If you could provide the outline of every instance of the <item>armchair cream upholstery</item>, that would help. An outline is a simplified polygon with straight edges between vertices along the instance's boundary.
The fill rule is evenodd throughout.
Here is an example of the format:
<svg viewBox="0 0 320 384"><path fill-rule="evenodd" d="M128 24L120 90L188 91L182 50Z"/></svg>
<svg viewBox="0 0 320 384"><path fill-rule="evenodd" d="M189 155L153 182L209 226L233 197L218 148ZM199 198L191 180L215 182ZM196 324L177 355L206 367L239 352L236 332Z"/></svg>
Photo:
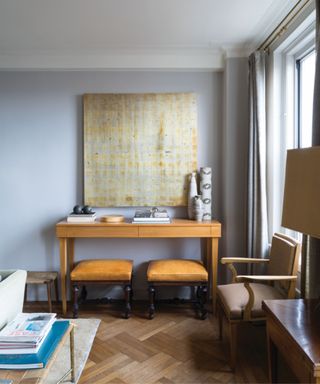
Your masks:
<svg viewBox="0 0 320 384"><path fill-rule="evenodd" d="M1 281L0 282L0 329L4 327L7 323L13 319L18 313L22 312L23 306L24 295L27 272L23 270L0 270Z"/></svg>
<svg viewBox="0 0 320 384"><path fill-rule="evenodd" d="M260 321L266 318L261 306L263 300L291 298L294 298L297 275L298 262L300 251L300 244L295 240L290 237L280 234L274 234L272 241L270 252L269 259L241 258L222 258L221 263L226 264L232 273L232 283L218 286L217 291L217 305L219 322L220 338L222 338L222 315L224 315L229 325L230 357L230 364L233 370L235 366L236 356L237 323L244 321ZM238 275L234 263L257 263L266 265L267 271L265 275Z"/></svg>

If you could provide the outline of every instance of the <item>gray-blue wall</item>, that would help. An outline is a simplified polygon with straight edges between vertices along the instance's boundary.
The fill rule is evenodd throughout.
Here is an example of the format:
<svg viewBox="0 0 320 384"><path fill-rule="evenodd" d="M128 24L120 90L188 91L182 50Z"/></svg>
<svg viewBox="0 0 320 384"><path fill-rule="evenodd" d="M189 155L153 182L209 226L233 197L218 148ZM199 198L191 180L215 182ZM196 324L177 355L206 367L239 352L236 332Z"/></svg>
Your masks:
<svg viewBox="0 0 320 384"><path fill-rule="evenodd" d="M21 268L29 270L59 270L59 248L55 233L55 224L66 216L75 204L83 202L83 168L82 93L175 92L195 92L198 96L198 165L213 167L214 203L213 210L214 218L221 220L222 207L227 203L222 195L223 175L223 164L226 158L230 158L228 167L232 164L233 154L224 152L223 141L224 121L224 90L222 72L162 72L146 71L142 72L102 71L60 71L14 72L2 71L0 75L0 199L1 208L0 235L0 268ZM175 257L200 257L199 241L195 239L143 240L92 239L88 240L77 240L75 248L76 259L106 257L133 258L135 262L134 286L137 297L143 297L146 288L145 273L148 259ZM132 218L134 208L124 209L99 209L97 215L116 212ZM175 217L185 217L186 209L168 209ZM30 298L44 298L44 290L34 297L34 291L30 290Z"/></svg>

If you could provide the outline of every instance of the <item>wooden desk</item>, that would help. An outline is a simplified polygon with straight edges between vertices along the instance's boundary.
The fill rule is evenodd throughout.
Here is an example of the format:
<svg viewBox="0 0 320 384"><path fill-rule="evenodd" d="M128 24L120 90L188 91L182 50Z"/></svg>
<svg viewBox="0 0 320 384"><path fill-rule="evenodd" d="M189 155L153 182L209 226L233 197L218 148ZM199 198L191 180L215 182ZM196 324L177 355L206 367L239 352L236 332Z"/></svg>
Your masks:
<svg viewBox="0 0 320 384"><path fill-rule="evenodd" d="M217 279L218 251L218 240L221 236L221 225L218 221L198 222L190 220L176 219L169 224L134 224L125 222L116 224L105 223L98 221L91 223L68 223L65 221L59 222L56 226L56 235L59 239L60 243L60 269L61 285L62 307L63 315L66 315L67 309L67 303L66 288L68 268L72 270L74 263L74 239L77 238L201 238L205 239L205 244L207 265L211 270L212 297L213 311L215 311Z"/></svg>
<svg viewBox="0 0 320 384"><path fill-rule="evenodd" d="M269 379L271 383L277 383L277 352L279 351L299 381L305 383L320 383L320 300L300 300L267 300L263 302L262 306L267 315L267 327L269 362Z"/></svg>
<svg viewBox="0 0 320 384"><path fill-rule="evenodd" d="M13 384L36 384L45 383L49 372L60 351L68 337L70 337L70 369L60 379L59 383L66 379L70 374L71 376L70 382L75 383L75 367L74 344L74 326L71 322L68 328L56 348L53 354L47 363L46 367L41 369L19 370L0 370L0 381L5 379L13 381Z"/></svg>

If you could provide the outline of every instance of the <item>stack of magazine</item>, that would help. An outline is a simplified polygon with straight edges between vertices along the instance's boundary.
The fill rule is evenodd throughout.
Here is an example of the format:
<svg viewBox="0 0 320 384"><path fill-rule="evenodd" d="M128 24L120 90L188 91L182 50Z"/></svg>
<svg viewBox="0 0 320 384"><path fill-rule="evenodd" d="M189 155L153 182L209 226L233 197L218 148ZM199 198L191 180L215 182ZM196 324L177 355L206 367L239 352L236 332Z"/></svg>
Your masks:
<svg viewBox="0 0 320 384"><path fill-rule="evenodd" d="M161 210L157 208L154 207L154 208L142 210L137 210L133 218L132 223L143 224L149 223L154 224L163 224L170 223L170 218L166 210Z"/></svg>
<svg viewBox="0 0 320 384"><path fill-rule="evenodd" d="M56 314L50 313L20 313L0 331L0 369L20 369L43 368L52 354L67 329L69 325L69 321L56 321Z"/></svg>

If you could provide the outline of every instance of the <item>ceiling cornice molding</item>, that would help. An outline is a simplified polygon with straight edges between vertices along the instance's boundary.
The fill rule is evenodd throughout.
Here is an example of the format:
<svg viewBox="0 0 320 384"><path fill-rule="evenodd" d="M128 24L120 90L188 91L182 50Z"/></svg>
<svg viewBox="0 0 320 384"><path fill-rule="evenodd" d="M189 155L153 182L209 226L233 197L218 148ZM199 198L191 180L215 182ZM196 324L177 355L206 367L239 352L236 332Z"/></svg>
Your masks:
<svg viewBox="0 0 320 384"><path fill-rule="evenodd" d="M248 57L251 53L252 51L251 47L241 44L243 45L238 45L232 44L234 45L225 45L222 47L223 53L224 51L224 56L226 59L231 58L244 58Z"/></svg>
<svg viewBox="0 0 320 384"><path fill-rule="evenodd" d="M117 50L65 52L20 52L0 52L0 69L5 70L195 70L218 71L223 70L224 64L224 58L223 51L216 49L193 48L188 49L184 48L180 49L176 48L172 48L157 50Z"/></svg>

